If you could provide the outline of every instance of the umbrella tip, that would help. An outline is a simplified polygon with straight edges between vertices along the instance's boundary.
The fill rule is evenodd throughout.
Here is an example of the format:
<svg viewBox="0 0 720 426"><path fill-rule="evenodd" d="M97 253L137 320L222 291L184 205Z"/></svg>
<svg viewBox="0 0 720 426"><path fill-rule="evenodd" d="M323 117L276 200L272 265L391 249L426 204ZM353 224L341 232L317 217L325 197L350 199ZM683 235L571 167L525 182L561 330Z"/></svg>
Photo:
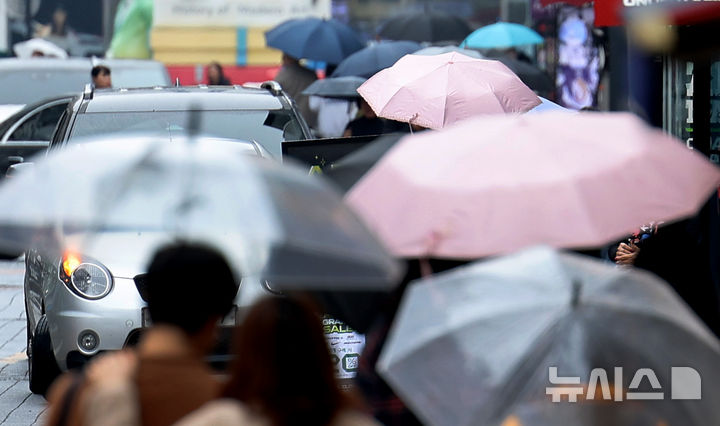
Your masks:
<svg viewBox="0 0 720 426"><path fill-rule="evenodd" d="M582 286L579 280L574 280L572 284L571 306L574 308L578 307L580 302L581 288Z"/></svg>

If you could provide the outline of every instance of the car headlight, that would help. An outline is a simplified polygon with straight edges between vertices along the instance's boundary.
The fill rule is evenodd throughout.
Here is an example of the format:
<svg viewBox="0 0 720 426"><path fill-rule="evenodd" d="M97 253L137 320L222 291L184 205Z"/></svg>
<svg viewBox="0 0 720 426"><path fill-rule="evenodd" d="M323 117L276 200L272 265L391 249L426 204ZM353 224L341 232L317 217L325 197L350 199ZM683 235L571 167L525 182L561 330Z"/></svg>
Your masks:
<svg viewBox="0 0 720 426"><path fill-rule="evenodd" d="M89 299L98 299L104 297L110 292L112 285L111 273L100 263L92 259L83 257L67 250L64 254L59 267L59 277L70 290L82 297Z"/></svg>

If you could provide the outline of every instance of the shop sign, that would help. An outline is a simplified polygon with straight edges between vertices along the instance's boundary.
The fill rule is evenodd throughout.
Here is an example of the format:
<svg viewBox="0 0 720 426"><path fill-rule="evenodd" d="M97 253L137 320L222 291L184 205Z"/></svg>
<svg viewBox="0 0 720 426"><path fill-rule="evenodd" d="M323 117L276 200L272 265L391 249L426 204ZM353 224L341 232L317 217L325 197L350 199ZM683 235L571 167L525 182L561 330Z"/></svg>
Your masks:
<svg viewBox="0 0 720 426"><path fill-rule="evenodd" d="M331 0L164 0L154 2L153 19L154 26L219 26L242 27L271 27L289 19L312 16L320 18L331 18Z"/></svg>

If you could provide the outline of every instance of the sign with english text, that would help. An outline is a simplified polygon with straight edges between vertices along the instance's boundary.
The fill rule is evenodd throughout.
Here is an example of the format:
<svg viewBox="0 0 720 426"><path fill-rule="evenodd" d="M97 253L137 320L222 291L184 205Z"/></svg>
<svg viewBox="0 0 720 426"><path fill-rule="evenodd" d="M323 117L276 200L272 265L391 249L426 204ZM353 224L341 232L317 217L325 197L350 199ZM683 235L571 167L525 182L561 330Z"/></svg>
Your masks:
<svg viewBox="0 0 720 426"><path fill-rule="evenodd" d="M634 9L645 7L660 3L684 3L689 5L690 8L692 4L700 4L710 2L717 2L717 0L694 0L690 1L684 0L596 0L594 3L596 17L595 24L596 27L612 26L619 26L624 24L624 19L627 13Z"/></svg>
<svg viewBox="0 0 720 426"><path fill-rule="evenodd" d="M289 19L310 17L331 18L331 0L163 0L154 2L153 19L153 26L218 26L241 27L271 27Z"/></svg>

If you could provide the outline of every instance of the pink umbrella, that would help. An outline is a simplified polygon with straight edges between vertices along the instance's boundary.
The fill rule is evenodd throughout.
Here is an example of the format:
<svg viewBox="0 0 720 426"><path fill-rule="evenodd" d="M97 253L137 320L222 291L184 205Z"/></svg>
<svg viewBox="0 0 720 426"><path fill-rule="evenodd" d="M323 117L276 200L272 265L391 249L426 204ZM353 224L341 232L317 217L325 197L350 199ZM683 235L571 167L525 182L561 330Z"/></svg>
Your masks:
<svg viewBox="0 0 720 426"><path fill-rule="evenodd" d="M626 113L585 113L570 115L559 111L533 115L511 115L476 118L445 130L407 136L397 143L348 193L346 200L381 237L394 255L412 257L473 258L511 252L526 246L542 243L565 248L597 247L627 235L639 225L654 220L675 220L695 213L720 182L720 169L676 140L646 125L633 115Z"/></svg>
<svg viewBox="0 0 720 426"><path fill-rule="evenodd" d="M455 122L479 115L526 112L542 102L512 71L499 61L478 59L454 52L444 54L428 56L422 55L406 55L392 66L377 73L357 89L378 116L435 129L442 128Z"/></svg>

